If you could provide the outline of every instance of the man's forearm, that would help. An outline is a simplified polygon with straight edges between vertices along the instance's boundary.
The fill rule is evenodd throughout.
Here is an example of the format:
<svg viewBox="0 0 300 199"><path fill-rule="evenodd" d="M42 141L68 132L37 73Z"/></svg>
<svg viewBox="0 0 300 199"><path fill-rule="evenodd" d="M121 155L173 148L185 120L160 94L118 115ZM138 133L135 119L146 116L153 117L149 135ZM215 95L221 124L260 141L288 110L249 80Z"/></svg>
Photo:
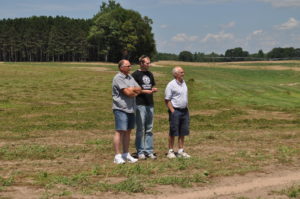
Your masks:
<svg viewBox="0 0 300 199"><path fill-rule="evenodd" d="M130 87L129 88L125 88L121 91L127 96L130 97L134 97L141 93L141 88L139 87Z"/></svg>
<svg viewBox="0 0 300 199"><path fill-rule="evenodd" d="M173 106L172 105L171 101L169 100L165 100L165 103L168 108L171 112L174 112L175 111Z"/></svg>

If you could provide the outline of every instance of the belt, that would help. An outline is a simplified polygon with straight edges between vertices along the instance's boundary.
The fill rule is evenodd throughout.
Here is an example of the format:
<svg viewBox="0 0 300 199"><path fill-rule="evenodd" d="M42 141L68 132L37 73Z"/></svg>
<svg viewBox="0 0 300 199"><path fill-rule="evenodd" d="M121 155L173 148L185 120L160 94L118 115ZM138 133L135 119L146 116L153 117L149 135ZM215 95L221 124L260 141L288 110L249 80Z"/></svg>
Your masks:
<svg viewBox="0 0 300 199"><path fill-rule="evenodd" d="M187 108L174 108L174 110L183 111L187 111L189 109Z"/></svg>

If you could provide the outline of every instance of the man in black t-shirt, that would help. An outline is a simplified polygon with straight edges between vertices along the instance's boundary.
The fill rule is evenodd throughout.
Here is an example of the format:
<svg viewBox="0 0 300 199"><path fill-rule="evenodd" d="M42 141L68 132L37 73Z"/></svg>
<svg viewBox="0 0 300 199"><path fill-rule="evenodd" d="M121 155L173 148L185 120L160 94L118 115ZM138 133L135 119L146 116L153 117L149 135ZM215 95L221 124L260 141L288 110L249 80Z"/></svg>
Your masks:
<svg viewBox="0 0 300 199"><path fill-rule="evenodd" d="M141 93L136 98L136 125L137 123L136 132L136 139L135 143L138 157L140 159L145 159L148 157L152 159L156 159L153 148L153 132L152 134L153 124L154 105L153 98L153 92L157 92L157 88L154 88L155 85L155 81L152 73L148 70L150 66L150 58L144 55L139 58L140 68L133 73L132 76L142 89Z"/></svg>

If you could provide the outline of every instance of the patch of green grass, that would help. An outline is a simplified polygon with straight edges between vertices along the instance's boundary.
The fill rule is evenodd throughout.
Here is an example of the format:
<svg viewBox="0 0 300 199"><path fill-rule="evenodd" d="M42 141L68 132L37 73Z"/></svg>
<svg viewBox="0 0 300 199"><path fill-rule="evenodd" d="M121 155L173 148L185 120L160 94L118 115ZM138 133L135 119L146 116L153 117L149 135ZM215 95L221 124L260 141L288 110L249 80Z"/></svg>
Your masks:
<svg viewBox="0 0 300 199"><path fill-rule="evenodd" d="M288 146L282 145L278 147L276 157L278 160L279 161L284 163L285 162L291 162L295 154L299 154L300 152L299 148L296 148L292 146Z"/></svg>
<svg viewBox="0 0 300 199"><path fill-rule="evenodd" d="M294 185L288 188L284 189L280 191L273 191L273 193L281 195L285 195L290 198L299 198L300 196L300 185L296 185L298 184Z"/></svg>
<svg viewBox="0 0 300 199"><path fill-rule="evenodd" d="M59 147L43 145L30 145L26 144L24 145L18 145L16 146L12 145L8 145L1 147L0 148L0 159L5 160L21 160L28 159L32 160L47 159L52 160L62 156L65 154L67 155L65 157L71 156L80 152L82 153L88 151L84 148L78 147Z"/></svg>
<svg viewBox="0 0 300 199"><path fill-rule="evenodd" d="M152 180L151 182L156 184L167 185L177 185L183 187L192 187L193 185L193 183L207 183L207 179L206 174L195 174L191 176L176 176L178 175L166 176L159 177L157 178Z"/></svg>
<svg viewBox="0 0 300 199"><path fill-rule="evenodd" d="M14 183L14 178L15 177L11 176L7 178L4 178L0 176L0 192L6 189L5 188L5 187L10 186Z"/></svg>

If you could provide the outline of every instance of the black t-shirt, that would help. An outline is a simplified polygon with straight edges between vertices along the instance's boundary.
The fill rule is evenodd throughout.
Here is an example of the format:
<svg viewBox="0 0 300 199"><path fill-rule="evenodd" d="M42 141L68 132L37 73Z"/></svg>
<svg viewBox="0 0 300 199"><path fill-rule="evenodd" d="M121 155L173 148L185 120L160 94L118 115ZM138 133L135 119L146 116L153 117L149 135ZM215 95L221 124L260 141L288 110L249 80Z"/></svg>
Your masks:
<svg viewBox="0 0 300 199"><path fill-rule="evenodd" d="M132 76L142 89L143 90L151 90L154 85L155 87L155 81L153 75L150 71L146 71L136 70L133 74L132 72ZM153 106L154 105L153 100L153 94L141 94L136 97L136 104L139 105Z"/></svg>

